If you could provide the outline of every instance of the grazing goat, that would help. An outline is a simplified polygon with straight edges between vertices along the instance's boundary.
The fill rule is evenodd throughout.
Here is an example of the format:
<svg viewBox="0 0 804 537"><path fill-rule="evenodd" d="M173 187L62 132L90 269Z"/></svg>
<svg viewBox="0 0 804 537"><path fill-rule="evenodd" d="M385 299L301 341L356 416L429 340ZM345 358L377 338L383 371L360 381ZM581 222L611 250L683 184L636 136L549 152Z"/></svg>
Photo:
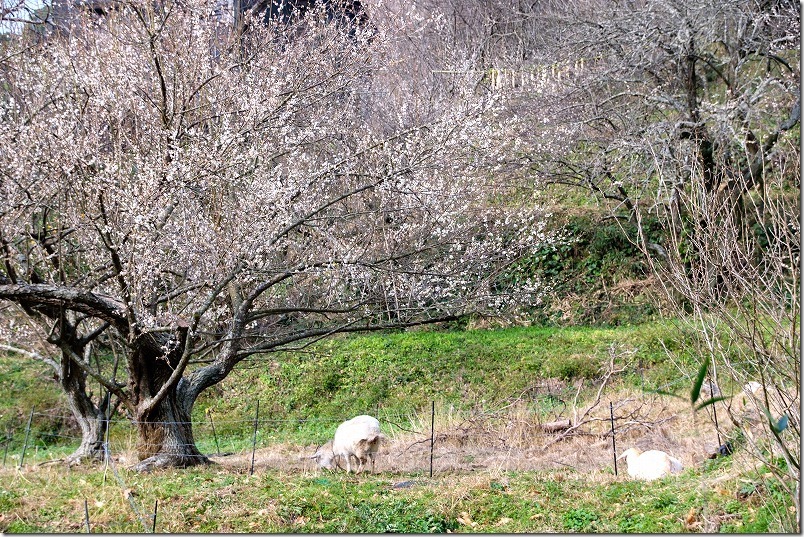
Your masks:
<svg viewBox="0 0 804 537"><path fill-rule="evenodd" d="M351 472L351 456L355 457L358 463L356 473L360 473L363 469L366 462L370 459L373 473L376 453L380 443L387 438L380 433L380 426L377 419L367 415L361 415L342 423L337 428L333 439L318 449L312 457L320 467L332 470L339 465L336 461L340 458L345 458L347 474Z"/></svg>
<svg viewBox="0 0 804 537"><path fill-rule="evenodd" d="M625 458L628 469L628 473L632 478L648 481L664 477L670 474L680 473L683 469L682 463L677 459L662 451L656 450L650 450L643 453L639 448L630 448L618 457L618 460Z"/></svg>

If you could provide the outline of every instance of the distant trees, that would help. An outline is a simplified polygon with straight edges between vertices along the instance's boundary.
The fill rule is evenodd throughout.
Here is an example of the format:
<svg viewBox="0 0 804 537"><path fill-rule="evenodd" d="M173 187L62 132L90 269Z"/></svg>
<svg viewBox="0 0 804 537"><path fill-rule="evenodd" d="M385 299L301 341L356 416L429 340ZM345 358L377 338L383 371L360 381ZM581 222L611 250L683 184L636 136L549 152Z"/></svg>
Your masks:
<svg viewBox="0 0 804 537"><path fill-rule="evenodd" d="M335 333L409 326L451 319L472 312L500 312L515 302L532 300L539 291L535 282L505 277L506 267L543 237L541 216L503 172L510 139L491 101L460 82L449 92L421 100L395 88L394 56L382 26L348 31L311 14L295 24L257 26L238 36L223 28L206 2L163 2L157 6L126 2L97 21L84 20L76 30L35 44L12 38L0 56L0 148L0 211L0 298L3 304L3 339L22 347L34 333L60 352L63 386L86 425L84 442L73 458L97 455L102 430L88 423L109 411L105 393L138 425L140 468L192 465L207 460L194 446L190 413L196 398L252 355L300 345ZM101 386L101 395L92 395L89 386Z"/></svg>
<svg viewBox="0 0 804 537"><path fill-rule="evenodd" d="M798 2L749 0L712 2L622 1L585 0L550 7L548 35L552 35L556 60L571 64L583 58L585 68L562 80L559 91L550 94L551 106L541 108L533 124L542 123L532 146L533 174L553 182L585 190L606 204L623 223L623 229L641 249L692 333L693 350L712 363L714 377L738 388L751 379L763 384L764 441L751 443L754 454L780 477L800 506L800 266L800 6ZM732 412L735 425L745 430L749 424Z"/></svg>
<svg viewBox="0 0 804 537"><path fill-rule="evenodd" d="M563 105L554 107L550 118L564 135L561 145L551 145L542 155L548 164L534 169L615 202L629 215L640 205L654 214L664 208L677 226L684 210L674 196L695 178L692 167L699 167L703 187L709 192L721 191L724 196L741 197L749 190L759 188L775 163L788 181L794 181L785 134L798 124L800 112L797 62L800 24L797 5L792 2L688 2L683 5L664 1L628 2L599 2L591 1L575 2L551 12L550 19L563 26L563 33L556 33L555 58L570 64L584 59L584 69L564 84Z"/></svg>

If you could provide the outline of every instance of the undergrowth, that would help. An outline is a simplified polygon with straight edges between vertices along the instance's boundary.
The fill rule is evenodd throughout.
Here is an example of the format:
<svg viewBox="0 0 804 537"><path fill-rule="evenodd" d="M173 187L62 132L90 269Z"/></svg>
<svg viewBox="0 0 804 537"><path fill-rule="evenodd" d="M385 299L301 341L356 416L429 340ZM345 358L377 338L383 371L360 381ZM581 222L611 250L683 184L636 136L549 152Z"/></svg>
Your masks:
<svg viewBox="0 0 804 537"><path fill-rule="evenodd" d="M125 489L102 466L68 473L60 468L43 468L19 472L4 470L0 498L0 530L10 533L86 532L86 507L92 532L127 533L150 532L155 523L156 532L367 533L532 532L682 533L691 531L764 532L781 531L775 521L780 504L767 504L756 488L775 486L758 475L736 478L729 473L729 460L706 472L689 471L679 477L653 482L648 486L604 473L591 475L562 470L439 476L403 475L288 474L275 471L258 472L251 476L210 467L163 471L142 475L120 470Z"/></svg>
<svg viewBox="0 0 804 537"><path fill-rule="evenodd" d="M332 338L298 353L278 353L260 357L247 364L200 397L193 415L202 422L210 411L213 416L254 416L257 399L261 400L261 413L276 421L277 426L266 434L278 441L290 438L303 442L314 442L330 433L329 428L322 430L320 424L363 413L405 417L429 408L432 401L457 408L491 410L507 404L529 388L547 378L556 378L570 383L581 378L593 381L598 378L612 348L635 351L629 380L633 385L665 389L673 388L674 366L665 362L665 347L674 347L675 332L670 324L655 323L634 327L599 328L571 327L561 329L537 327L450 331L424 330ZM247 427L236 430L220 430L221 435L247 435Z"/></svg>

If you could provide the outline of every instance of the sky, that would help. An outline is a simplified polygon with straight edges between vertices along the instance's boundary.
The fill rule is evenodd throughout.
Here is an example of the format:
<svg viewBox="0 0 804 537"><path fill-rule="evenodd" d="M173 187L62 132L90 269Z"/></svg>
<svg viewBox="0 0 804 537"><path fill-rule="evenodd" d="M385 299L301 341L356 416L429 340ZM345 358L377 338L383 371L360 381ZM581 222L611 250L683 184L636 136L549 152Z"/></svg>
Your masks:
<svg viewBox="0 0 804 537"><path fill-rule="evenodd" d="M20 18L26 18L28 12L41 8L46 3L42 0L25 0L20 9L10 14L11 17ZM14 23L3 20L4 21L0 21L0 33L5 33L12 32L16 33L20 31L21 27L21 23ZM18 0L0 0L0 4L3 8L1 12L5 12L7 6L17 5Z"/></svg>

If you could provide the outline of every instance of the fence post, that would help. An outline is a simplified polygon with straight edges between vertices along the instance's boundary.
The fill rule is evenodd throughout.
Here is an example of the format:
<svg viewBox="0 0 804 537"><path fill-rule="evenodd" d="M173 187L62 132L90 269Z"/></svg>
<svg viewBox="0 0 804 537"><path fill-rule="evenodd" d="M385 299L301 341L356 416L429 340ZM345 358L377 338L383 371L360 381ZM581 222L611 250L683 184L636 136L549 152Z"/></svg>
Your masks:
<svg viewBox="0 0 804 537"><path fill-rule="evenodd" d="M104 473L102 482L104 486L106 483L107 472L109 467L110 458L109 451L109 430L111 425L109 416L105 417L106 424L105 428L104 435L105 436L103 445L104 453Z"/></svg>
<svg viewBox="0 0 804 537"><path fill-rule="evenodd" d="M87 533L91 533L90 523L89 518L87 501L85 497L84 503L85 511L85 517L86 531Z"/></svg>
<svg viewBox="0 0 804 537"><path fill-rule="evenodd" d="M254 423L253 443L251 463L250 470L250 474L248 475L253 475L256 445L257 434L259 415L259 400L258 398L256 408L256 413Z"/></svg>
<svg viewBox="0 0 804 537"><path fill-rule="evenodd" d="M19 468L22 468L27 447L32 420L34 412L34 407L32 407L27 425L23 449L18 469Z"/></svg>
<svg viewBox="0 0 804 537"><path fill-rule="evenodd" d="M718 442L718 449L722 444L722 440L719 431L719 427L716 410L716 403L712 403L713 415L714 421L715 423ZM709 376L710 398L714 399L715 395L713 385L712 378L713 377Z"/></svg>
<svg viewBox="0 0 804 537"><path fill-rule="evenodd" d="M432 478L433 474L433 464L434 442L434 431L435 409L435 401L432 401L431 412L431 431L430 454L430 460L429 477Z"/></svg>
<svg viewBox="0 0 804 537"><path fill-rule="evenodd" d="M155 533L156 522L158 506L158 498L155 502L153 517L152 528L152 533Z"/></svg>
<svg viewBox="0 0 804 537"><path fill-rule="evenodd" d="M614 421L613 404L614 403L610 402L611 429L612 435L612 439L614 466L615 476L618 476L617 459L616 446Z"/></svg>
<svg viewBox="0 0 804 537"><path fill-rule="evenodd" d="M213 434L213 436L216 446L216 455L220 455L220 452L219 445L213 419L211 410L207 408L207 412L210 421Z"/></svg>

